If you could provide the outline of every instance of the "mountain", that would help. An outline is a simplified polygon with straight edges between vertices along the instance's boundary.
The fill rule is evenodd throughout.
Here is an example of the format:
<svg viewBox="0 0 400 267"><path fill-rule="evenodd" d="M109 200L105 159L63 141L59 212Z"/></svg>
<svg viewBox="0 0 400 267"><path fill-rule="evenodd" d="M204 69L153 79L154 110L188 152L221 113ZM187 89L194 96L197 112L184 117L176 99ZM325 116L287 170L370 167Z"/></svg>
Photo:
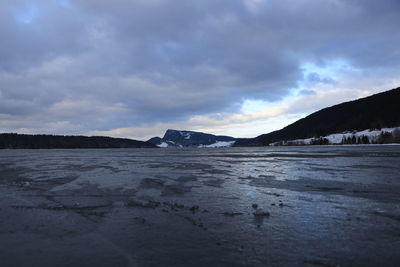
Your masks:
<svg viewBox="0 0 400 267"><path fill-rule="evenodd" d="M50 135L32 135L8 133L0 134L0 149L42 149L65 148L157 148L154 144L146 142L129 139L105 137L99 136L90 137L84 136L72 136Z"/></svg>
<svg viewBox="0 0 400 267"><path fill-rule="evenodd" d="M238 140L234 145L237 146L261 146L270 144L276 142L287 140L303 139L315 137L326 136L335 133L340 133L348 131L361 131L367 129L373 129L390 128L400 126L400 87L391 90L356 100L343 103L326 108L316 112L287 126L280 130L258 136L259 137Z"/></svg>
<svg viewBox="0 0 400 267"><path fill-rule="evenodd" d="M231 146L237 139L232 137L226 136L218 136L210 134L200 132L188 131L183 131L168 129L165 133L163 138L158 137L154 137L146 141L160 147L208 147Z"/></svg>

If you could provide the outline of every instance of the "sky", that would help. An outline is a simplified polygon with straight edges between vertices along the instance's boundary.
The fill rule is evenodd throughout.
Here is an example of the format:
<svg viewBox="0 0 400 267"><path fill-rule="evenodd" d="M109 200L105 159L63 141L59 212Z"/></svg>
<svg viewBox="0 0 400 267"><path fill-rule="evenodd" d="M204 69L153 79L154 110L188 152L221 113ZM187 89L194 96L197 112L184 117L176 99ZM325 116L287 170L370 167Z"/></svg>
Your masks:
<svg viewBox="0 0 400 267"><path fill-rule="evenodd" d="M162 136L166 129L192 130L237 137L253 137L279 129L319 109L387 90L400 87L400 0L394 0L189 0L0 0L0 132L60 134L104 135L145 140L154 136Z"/></svg>

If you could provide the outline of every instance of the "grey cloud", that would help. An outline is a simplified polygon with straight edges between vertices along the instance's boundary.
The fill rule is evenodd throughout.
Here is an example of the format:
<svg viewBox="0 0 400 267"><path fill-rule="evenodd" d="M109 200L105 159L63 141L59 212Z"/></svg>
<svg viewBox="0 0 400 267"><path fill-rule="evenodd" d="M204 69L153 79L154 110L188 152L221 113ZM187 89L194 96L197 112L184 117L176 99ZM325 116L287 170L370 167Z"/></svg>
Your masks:
<svg viewBox="0 0 400 267"><path fill-rule="evenodd" d="M341 59L362 70L392 70L400 67L399 42L400 9L398 1L344 0L254 1L253 6L244 0L215 0L192 1L145 0L131 1L126 0L70 1L65 5L49 0L35 3L39 12L30 23L19 23L15 15L24 10L30 1L15 1L5 0L0 5L0 37L5 41L0 48L0 114L10 115L13 123L7 124L7 119L3 119L2 130L14 127L26 127L27 118L52 126L61 124L60 131L65 131L67 127L72 127L71 131L103 130L131 126L145 122L184 120L190 116L214 113L227 113L237 111L244 99L259 99L274 101L281 99L301 82L335 83L333 79L315 74L303 77L302 64L310 62L323 66L334 60Z"/></svg>
<svg viewBox="0 0 400 267"><path fill-rule="evenodd" d="M303 89L305 90L301 90L299 93L299 95L304 96L304 95L307 96L311 95L315 95L315 91L311 90L309 90Z"/></svg>
<svg viewBox="0 0 400 267"><path fill-rule="evenodd" d="M42 62L61 55L77 56L82 50L89 48L87 42L87 33L85 27L85 16L77 9L72 8L68 9L56 4L57 1L41 1L35 3L31 1L6 1L1 2L0 21L0 34L3 40L0 52L0 69L16 72L33 67ZM23 23L18 17L28 16L26 13L32 5L36 5L37 13L32 19L31 23Z"/></svg>
<svg viewBox="0 0 400 267"><path fill-rule="evenodd" d="M306 80L312 83L319 83L330 84L334 84L335 82L335 80L329 77L321 77L318 73L314 72L307 74Z"/></svg>

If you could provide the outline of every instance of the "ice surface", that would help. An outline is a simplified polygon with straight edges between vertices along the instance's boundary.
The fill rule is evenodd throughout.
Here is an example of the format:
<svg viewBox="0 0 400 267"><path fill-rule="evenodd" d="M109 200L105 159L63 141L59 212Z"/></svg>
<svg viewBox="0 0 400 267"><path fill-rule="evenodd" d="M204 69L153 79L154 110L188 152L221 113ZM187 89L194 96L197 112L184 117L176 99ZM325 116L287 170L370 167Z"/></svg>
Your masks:
<svg viewBox="0 0 400 267"><path fill-rule="evenodd" d="M185 148L181 149L25 150L0 150L0 266L316 266L398 266L400 262L400 152L400 146L360 146L231 148L209 149Z"/></svg>

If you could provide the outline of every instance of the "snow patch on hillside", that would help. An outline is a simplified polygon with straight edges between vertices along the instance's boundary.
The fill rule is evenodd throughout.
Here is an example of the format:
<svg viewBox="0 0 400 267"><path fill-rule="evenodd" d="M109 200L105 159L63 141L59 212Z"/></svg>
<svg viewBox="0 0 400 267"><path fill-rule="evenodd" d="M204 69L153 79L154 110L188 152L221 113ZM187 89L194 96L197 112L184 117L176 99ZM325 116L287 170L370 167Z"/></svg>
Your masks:
<svg viewBox="0 0 400 267"><path fill-rule="evenodd" d="M191 134L193 134L189 132L185 132L179 131L179 133L184 139L188 140L191 138Z"/></svg>
<svg viewBox="0 0 400 267"><path fill-rule="evenodd" d="M312 138L302 139L290 140L279 142L271 143L270 146L283 145L310 145L314 141L320 138L328 139L329 144L342 144L343 138L351 138L354 136L355 138L367 136L370 143L376 142L379 136L383 133L391 133L397 129L400 129L400 127L396 127L394 128L383 128L379 130L369 130L369 129L361 131L357 131L340 133L331 134L326 136L322 136L318 138Z"/></svg>
<svg viewBox="0 0 400 267"><path fill-rule="evenodd" d="M228 147L232 146L235 142L236 141L219 141L212 144L208 145L200 145L199 148L203 148L204 147L209 148L224 147Z"/></svg>
<svg viewBox="0 0 400 267"><path fill-rule="evenodd" d="M165 148L168 147L168 144L165 142L160 143L162 144L156 145L161 148Z"/></svg>

